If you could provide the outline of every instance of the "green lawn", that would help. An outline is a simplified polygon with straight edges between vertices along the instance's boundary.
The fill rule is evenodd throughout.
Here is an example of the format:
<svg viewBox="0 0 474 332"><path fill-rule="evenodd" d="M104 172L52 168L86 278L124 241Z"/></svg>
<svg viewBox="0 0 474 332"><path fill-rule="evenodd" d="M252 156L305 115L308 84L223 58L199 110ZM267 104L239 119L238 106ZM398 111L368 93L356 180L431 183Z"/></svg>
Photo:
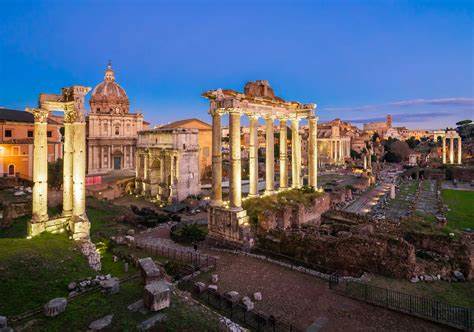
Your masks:
<svg viewBox="0 0 474 332"><path fill-rule="evenodd" d="M446 189L442 190L442 199L448 206L450 210L447 215L448 223L451 227L459 229L463 229L468 228L474 229L474 191L467 191L457 190Z"/></svg>

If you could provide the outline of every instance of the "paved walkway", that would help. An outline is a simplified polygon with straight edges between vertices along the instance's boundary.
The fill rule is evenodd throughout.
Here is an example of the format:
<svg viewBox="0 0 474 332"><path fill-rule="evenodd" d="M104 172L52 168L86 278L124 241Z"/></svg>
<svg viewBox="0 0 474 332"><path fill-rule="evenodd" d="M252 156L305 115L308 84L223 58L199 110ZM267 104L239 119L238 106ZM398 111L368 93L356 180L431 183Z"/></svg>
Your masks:
<svg viewBox="0 0 474 332"><path fill-rule="evenodd" d="M377 202L377 198L383 194L389 191L391 185L387 183L381 183L374 188L364 193L351 204L343 209L345 211L360 214L367 214Z"/></svg>

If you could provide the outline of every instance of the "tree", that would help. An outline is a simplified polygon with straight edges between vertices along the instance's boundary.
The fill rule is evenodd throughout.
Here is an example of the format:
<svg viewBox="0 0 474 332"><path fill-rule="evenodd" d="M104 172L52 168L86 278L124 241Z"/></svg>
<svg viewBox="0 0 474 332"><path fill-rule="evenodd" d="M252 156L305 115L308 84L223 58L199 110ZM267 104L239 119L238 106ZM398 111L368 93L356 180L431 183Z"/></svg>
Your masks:
<svg viewBox="0 0 474 332"><path fill-rule="evenodd" d="M375 132L372 137L372 142L376 143L374 142L376 142L378 138L380 138L379 134L376 132Z"/></svg>
<svg viewBox="0 0 474 332"><path fill-rule="evenodd" d="M456 123L457 127L457 131L462 138L463 139L473 139L474 137L474 123L470 120L463 120Z"/></svg>
<svg viewBox="0 0 474 332"><path fill-rule="evenodd" d="M352 159L359 159L361 158L361 154L356 151L352 149L350 151L350 155Z"/></svg>
<svg viewBox="0 0 474 332"><path fill-rule="evenodd" d="M63 159L57 159L56 161L48 163L48 185L52 188L56 189L60 189L63 181Z"/></svg>
<svg viewBox="0 0 474 332"><path fill-rule="evenodd" d="M407 158L411 151L407 143L402 141L399 141L395 142L391 145L390 152L394 153L396 155L402 160L408 159Z"/></svg>
<svg viewBox="0 0 474 332"><path fill-rule="evenodd" d="M410 138L406 140L406 142L411 149L413 149L420 144L420 141L418 140L413 136L411 137Z"/></svg>

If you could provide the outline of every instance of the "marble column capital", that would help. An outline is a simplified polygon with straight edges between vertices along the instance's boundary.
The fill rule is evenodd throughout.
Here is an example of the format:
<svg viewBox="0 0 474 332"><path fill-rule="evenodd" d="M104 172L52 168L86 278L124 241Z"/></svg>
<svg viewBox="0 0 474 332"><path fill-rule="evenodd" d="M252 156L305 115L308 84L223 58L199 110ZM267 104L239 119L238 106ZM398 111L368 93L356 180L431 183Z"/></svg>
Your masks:
<svg viewBox="0 0 474 332"><path fill-rule="evenodd" d="M35 123L46 123L49 113L49 111L45 109L39 108L26 108L25 111L33 114Z"/></svg>

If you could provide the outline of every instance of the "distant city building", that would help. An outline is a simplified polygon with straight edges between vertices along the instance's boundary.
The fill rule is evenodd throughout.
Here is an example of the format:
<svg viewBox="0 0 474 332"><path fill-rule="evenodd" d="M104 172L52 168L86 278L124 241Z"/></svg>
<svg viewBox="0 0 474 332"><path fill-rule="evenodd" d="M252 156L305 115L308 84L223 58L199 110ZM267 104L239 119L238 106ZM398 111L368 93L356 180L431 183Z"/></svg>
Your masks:
<svg viewBox="0 0 474 332"><path fill-rule="evenodd" d="M100 83L93 89L90 100L90 112L87 118L87 172L89 175L102 174L107 174L114 170L126 170L133 172L135 168L135 155L138 132L147 128L147 124L143 119L142 113L129 113L130 106L128 97L125 91L115 80L115 75L110 63L106 68L104 81Z"/></svg>
<svg viewBox="0 0 474 332"><path fill-rule="evenodd" d="M34 127L34 118L33 114L23 111L0 108L0 124L1 128L0 139L0 176L17 176L21 178L31 180L33 173L33 149ZM60 132L61 123L57 121L58 117L48 118L47 132L48 148L48 162L53 162L62 157L63 153L62 140L62 136Z"/></svg>
<svg viewBox="0 0 474 332"><path fill-rule="evenodd" d="M158 128L151 130L146 130L139 133L137 146L136 165L136 183L135 187L136 193L144 196L150 199L157 200L166 203L179 202L191 195L197 195L200 191L200 182L198 158L199 154L198 137L198 129L174 128Z"/></svg>
<svg viewBox="0 0 474 332"><path fill-rule="evenodd" d="M160 128L165 129L183 128L198 129L199 162L199 173L202 180L204 180L206 174L210 175L210 169L212 162L212 157L211 153L212 145L212 126L205 122L195 118L190 119L186 119L170 123L160 127Z"/></svg>

